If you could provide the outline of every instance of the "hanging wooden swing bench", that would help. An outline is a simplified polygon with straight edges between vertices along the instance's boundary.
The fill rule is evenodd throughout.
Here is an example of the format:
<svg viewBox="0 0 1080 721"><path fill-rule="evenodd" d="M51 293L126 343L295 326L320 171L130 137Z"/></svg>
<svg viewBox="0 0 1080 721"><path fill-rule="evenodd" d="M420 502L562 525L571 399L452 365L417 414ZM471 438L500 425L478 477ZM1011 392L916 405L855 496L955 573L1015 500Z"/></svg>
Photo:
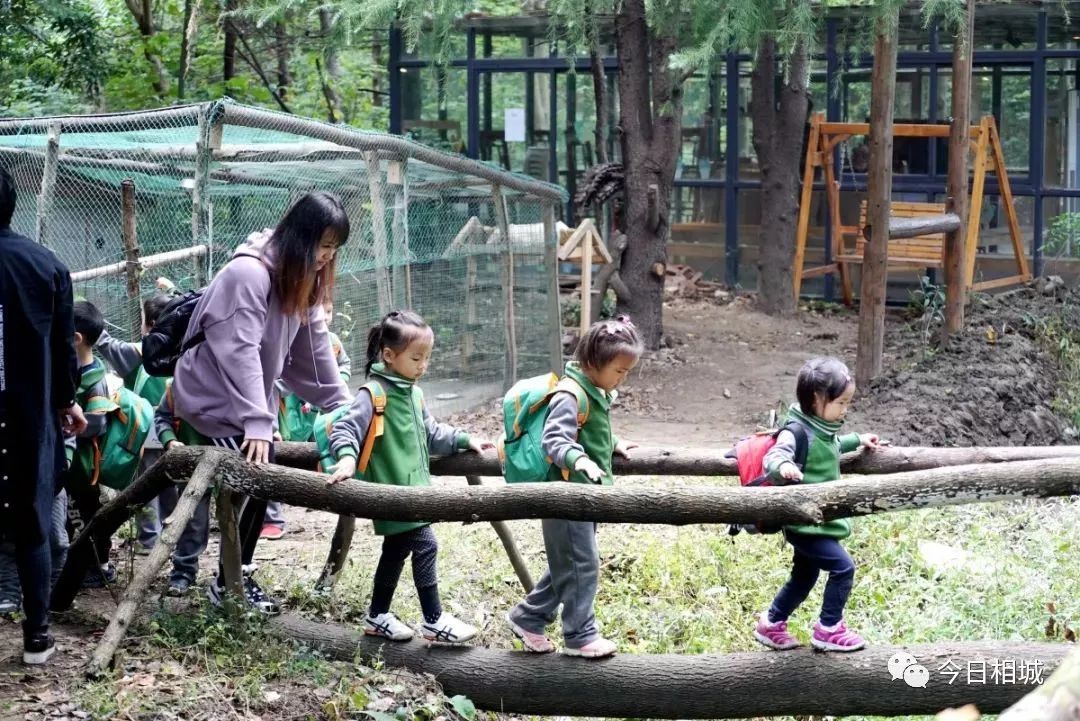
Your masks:
<svg viewBox="0 0 1080 721"><path fill-rule="evenodd" d="M840 276L844 302L850 305L854 301L849 266L863 263L865 245L873 229L867 224L868 210L866 201L861 202L858 226L841 224L839 185L832 154L838 145L853 136L869 134L869 124L825 122L823 113L817 113L812 118L803 182L798 226L793 290L798 298L803 279L832 274ZM987 116L971 129L972 145L975 156L970 215L974 220L966 229L965 260L965 282L970 290L983 290L1022 283L1031 279L1004 161L1004 157L994 118ZM907 202L891 202L887 255L889 267L909 269L943 268L944 264L945 233L961 228L961 217L948 211L945 203ZM997 176L1003 210L1008 224L1016 265L1016 275L973 283L981 211L989 162ZM822 167L831 225L831 263L811 268L804 268L810 216L814 174L817 167ZM950 125L897 124L893 128L894 137L949 137Z"/></svg>

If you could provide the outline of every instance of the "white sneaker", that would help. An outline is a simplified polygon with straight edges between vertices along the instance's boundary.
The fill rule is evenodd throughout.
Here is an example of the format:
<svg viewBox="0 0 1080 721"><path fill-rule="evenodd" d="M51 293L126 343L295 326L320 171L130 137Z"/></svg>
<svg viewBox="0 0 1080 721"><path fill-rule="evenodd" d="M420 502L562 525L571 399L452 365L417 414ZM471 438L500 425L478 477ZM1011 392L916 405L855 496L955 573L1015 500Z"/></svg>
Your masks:
<svg viewBox="0 0 1080 721"><path fill-rule="evenodd" d="M363 630L366 635L381 636L396 641L406 641L413 638L414 632L411 628L402 622L391 611L376 616L366 615L364 621Z"/></svg>
<svg viewBox="0 0 1080 721"><path fill-rule="evenodd" d="M478 632L477 628L458 619L449 613L445 612L433 623L424 622L421 626L421 634L425 640L433 643L456 644L464 643L475 637Z"/></svg>

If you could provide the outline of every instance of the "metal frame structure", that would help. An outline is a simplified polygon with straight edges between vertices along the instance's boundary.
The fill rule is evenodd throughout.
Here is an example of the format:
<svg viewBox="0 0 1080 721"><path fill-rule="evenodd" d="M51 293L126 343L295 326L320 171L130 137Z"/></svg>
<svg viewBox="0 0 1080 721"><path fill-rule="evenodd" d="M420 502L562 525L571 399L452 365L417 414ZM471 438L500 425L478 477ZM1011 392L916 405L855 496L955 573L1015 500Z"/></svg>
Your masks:
<svg viewBox="0 0 1080 721"><path fill-rule="evenodd" d="M1009 49L975 49L973 65L1031 69L1029 173L1012 178L1013 196L1033 198L1032 244L1033 270L1037 276L1043 269L1043 206L1047 198L1080 198L1080 187L1051 187L1044 180L1045 125L1047 114L1047 61L1061 59L1080 61L1080 48L1052 48L1048 42L1049 6L1030 5L1014 9L1014 16L1034 25L1035 42L1033 48ZM550 138L557 134L558 78L573 67L577 72L588 73L589 59L560 57L552 53L545 57L485 57L477 52L479 39L483 53L489 55L492 30L482 21L466 24L466 57L452 60L449 67L465 69L467 89L467 155L479 158L481 113L491 107L482 108L482 73L513 72L548 75L550 84ZM705 188L723 191L725 226L725 281L734 287L739 281L739 192L762 187L759 180L740 178L738 162L725 162L723 178L676 178L675 188ZM823 52L814 55L815 62L824 63L827 92L826 120L830 122L842 122L845 97L841 85L842 73L872 67L872 57L844 57L841 36L843 18L832 15L825 20ZM918 69L928 72L930 99L927 123L939 123L936 100L941 76L950 77L952 58L950 49L942 47L938 28L926 29L927 50L902 50L898 57L897 70ZM430 67L429 60L406 58L400 30L389 32L390 132L401 133L403 121L403 93L401 74L405 69ZM896 175L893 188L904 193L925 193L928 201L944 191L945 174L936 172L936 148L930 144L929 174ZM753 57L747 53L729 53L720 62L724 71L714 76L724 82L727 99L739 97L740 81ZM738 158L740 115L738 102L725 102L724 117L726 128L725 158ZM1001 83L996 73L991 112L1001 122ZM549 145L551 177L558 177L558 148L553 141ZM853 174L850 190L866 190L866 174ZM826 264L830 262L831 220L825 219ZM608 57L603 60L608 73L618 73L618 58ZM835 293L831 276L825 279L825 296L831 299ZM997 182L987 182L986 195L999 196ZM535 25L543 18L520 18ZM814 185L815 191L825 188L820 178ZM567 204L567 216L573 215L572 201Z"/></svg>

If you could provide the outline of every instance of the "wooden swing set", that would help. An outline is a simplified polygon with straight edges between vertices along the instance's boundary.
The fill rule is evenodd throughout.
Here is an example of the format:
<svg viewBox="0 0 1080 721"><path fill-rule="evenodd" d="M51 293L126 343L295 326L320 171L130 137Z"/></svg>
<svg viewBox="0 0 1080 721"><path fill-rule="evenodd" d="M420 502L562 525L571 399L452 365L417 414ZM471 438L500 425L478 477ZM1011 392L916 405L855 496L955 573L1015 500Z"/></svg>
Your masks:
<svg viewBox="0 0 1080 721"><path fill-rule="evenodd" d="M844 302L850 306L853 301L850 265L862 264L865 246L871 230L867 223L867 202L862 201L858 226L841 224L839 184L833 158L834 148L854 136L870 134L869 124L826 122L823 112L812 117L804 171L797 234L793 280L795 296L799 296L803 279L835 274L840 277ZM968 290L985 290L1022 283L1032 279L1022 244L1019 226L999 135L993 116L984 116L978 125L971 127L971 146L975 155L969 219L966 231L964 278ZM912 269L940 268L944 266L945 233L960 229L961 220L941 203L892 202L890 206L889 237L887 254L889 267ZM1002 206L1007 221L1016 264L1016 275L973 283L986 177L991 163L997 177ZM808 237L814 174L819 166L823 171L831 228L831 263L805 269L805 254ZM894 137L948 138L950 125L895 124L892 129Z"/></svg>

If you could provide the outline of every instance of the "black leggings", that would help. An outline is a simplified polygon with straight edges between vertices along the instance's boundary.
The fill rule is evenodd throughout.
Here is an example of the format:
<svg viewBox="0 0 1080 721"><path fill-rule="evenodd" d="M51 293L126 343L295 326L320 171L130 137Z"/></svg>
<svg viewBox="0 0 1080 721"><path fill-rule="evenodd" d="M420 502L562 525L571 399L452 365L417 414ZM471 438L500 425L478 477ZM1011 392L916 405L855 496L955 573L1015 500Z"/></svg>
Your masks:
<svg viewBox="0 0 1080 721"><path fill-rule="evenodd" d="M247 496L236 495L234 499L234 504L239 504L238 521L238 532L241 549L241 563L246 566L252 564L256 547L260 536L267 504L267 501ZM244 437L240 436L221 438L210 438L213 445L240 452ZM224 569L219 557L219 565L217 582L219 587L223 587L225 582L224 575ZM275 451L274 446L271 442L269 454L269 462L273 463L275 459ZM219 524L223 522L219 518Z"/></svg>
<svg viewBox="0 0 1080 721"><path fill-rule="evenodd" d="M413 575L425 621L433 623L443 614L438 592L436 568L438 545L434 534L429 525L416 529L384 537L382 552L375 574L372 600L369 612L372 617L389 611L393 596L407 557L411 554Z"/></svg>

